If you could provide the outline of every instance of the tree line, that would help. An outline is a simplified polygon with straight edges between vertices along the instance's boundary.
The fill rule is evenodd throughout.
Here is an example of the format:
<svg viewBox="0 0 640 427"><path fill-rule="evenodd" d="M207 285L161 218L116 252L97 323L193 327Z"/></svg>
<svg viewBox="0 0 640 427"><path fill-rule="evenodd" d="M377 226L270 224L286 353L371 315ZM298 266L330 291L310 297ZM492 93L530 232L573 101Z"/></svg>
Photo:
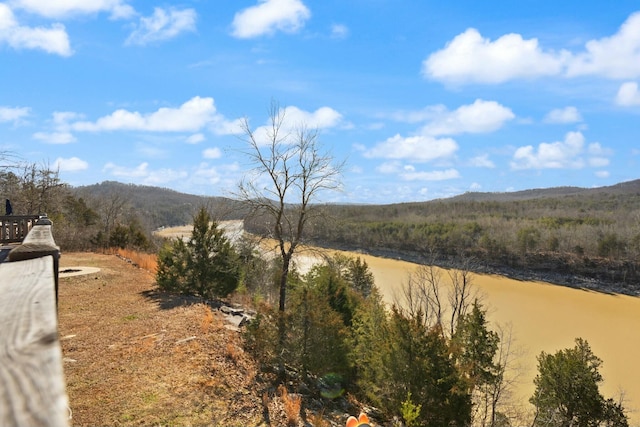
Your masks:
<svg viewBox="0 0 640 427"><path fill-rule="evenodd" d="M60 179L58 171L51 168L48 164L29 163L25 164L8 157L0 171L0 197L10 200L13 210L12 215L46 215L52 220L57 244L64 250L100 250L112 247L129 248L150 251L157 249L159 242L153 239L151 226L142 215L132 207L129 198L119 192L114 192L102 197L96 197L90 194L80 194Z"/></svg>
<svg viewBox="0 0 640 427"><path fill-rule="evenodd" d="M427 253L439 253L443 265L455 265L459 259L475 258L479 266L500 271L504 266L513 270L538 272L543 279L545 273L559 273L571 279L580 277L595 280L605 284L620 285L623 292L638 293L640 280L640 190L621 193L602 192L521 200L448 200L380 206L326 206L325 210L332 220L313 224L309 234L314 243L323 246L351 249L357 248L379 253L391 253L397 256ZM249 229L260 231L260 225L249 223Z"/></svg>

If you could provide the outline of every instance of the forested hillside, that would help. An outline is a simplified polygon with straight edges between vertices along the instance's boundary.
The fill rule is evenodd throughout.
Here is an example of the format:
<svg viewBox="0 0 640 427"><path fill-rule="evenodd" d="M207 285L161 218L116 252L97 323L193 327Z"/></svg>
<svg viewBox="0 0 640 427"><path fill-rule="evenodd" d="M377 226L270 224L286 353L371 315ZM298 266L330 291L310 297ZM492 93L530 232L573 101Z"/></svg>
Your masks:
<svg viewBox="0 0 640 427"><path fill-rule="evenodd" d="M451 198L420 202L384 205L328 205L323 208L330 220L311 224L309 242L322 246L350 249L453 267L473 260L475 270L496 272L520 278L532 278L562 284L602 289L633 294L640 292L640 179L600 188L561 187L502 193L468 193ZM89 196L105 205L121 202L130 205L147 229L189 223L198 206L207 206L217 219L242 219L248 211L238 202L223 198L212 198L190 195L156 187L129 185L113 182L73 189L77 195ZM260 234L269 234L258 218L246 220L248 230Z"/></svg>
<svg viewBox="0 0 640 427"><path fill-rule="evenodd" d="M632 294L640 294L640 179L600 188L563 187L504 193L468 193L452 198L421 202L384 205L325 205L323 220L308 224L307 241L316 245L364 251L375 254L446 266L455 266L472 261L474 270L504 274L518 278L531 278L561 284ZM163 188L109 182L74 188L61 182L55 171L33 165L0 173L0 193L13 202L14 214L47 213L56 225L58 240L65 250L129 246L147 250L158 249L150 232L160 227L189 224L198 208L204 205L216 220L245 219L245 227L253 233L268 235L268 224L255 217L248 218L248 207L240 202L225 198L190 195Z"/></svg>
<svg viewBox="0 0 640 427"><path fill-rule="evenodd" d="M154 228L189 224L200 206L205 206L214 211L217 219L241 219L244 214L239 204L227 198L201 196L182 193L165 188L127 184L111 181L107 181L89 186L75 187L72 192L81 197L88 197L104 201L117 203L124 202L134 208L150 227Z"/></svg>
<svg viewBox="0 0 640 427"><path fill-rule="evenodd" d="M640 179L608 187L585 189L564 187L507 193L469 193L453 198L426 202L371 206L326 206L332 221L315 224L312 237L315 243L450 265L457 265L462 260L474 259L481 270L501 272L518 277L539 279L571 285L597 287L603 283L619 292L637 293L640 288L639 264L640 258Z"/></svg>

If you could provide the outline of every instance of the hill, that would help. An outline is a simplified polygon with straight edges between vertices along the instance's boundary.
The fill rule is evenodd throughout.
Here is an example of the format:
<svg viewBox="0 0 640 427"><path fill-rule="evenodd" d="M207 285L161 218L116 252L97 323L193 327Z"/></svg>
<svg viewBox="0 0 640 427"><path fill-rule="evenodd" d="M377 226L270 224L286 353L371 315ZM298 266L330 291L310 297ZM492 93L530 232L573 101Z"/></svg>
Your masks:
<svg viewBox="0 0 640 427"><path fill-rule="evenodd" d="M215 211L216 218L221 220L240 219L244 216L244 212L239 203L227 198L203 196L181 193L170 189L151 186L145 186L130 184L125 184L113 181L106 181L101 183L87 186L76 187L72 189L77 197L91 198L106 203L117 201L127 203L154 228L165 226L173 226L190 224L193 216L199 207L206 206Z"/></svg>
<svg viewBox="0 0 640 427"><path fill-rule="evenodd" d="M333 219L328 223L316 223L312 233L313 243L331 247L365 251L372 254L402 258L408 260L457 267L472 260L476 270L503 274L516 278L540 280L560 284L633 294L640 294L640 179L606 187L592 188L563 187L528 190L510 193L469 193L447 199L384 205L326 207L327 213ZM255 224L249 224L248 230L260 230Z"/></svg>
<svg viewBox="0 0 640 427"><path fill-rule="evenodd" d="M482 201L497 201L504 202L535 199L542 198L554 198L570 196L594 196L606 194L615 195L640 195L640 179L608 186L593 188L569 187L557 187L538 189L530 189L521 191L509 192L469 192L443 200L468 202L473 201L479 202Z"/></svg>
<svg viewBox="0 0 640 427"><path fill-rule="evenodd" d="M474 269L484 272L494 272L521 279L535 279L560 284L633 294L640 294L640 179L600 188L559 187L502 193L468 193L446 199L383 205L318 205L331 221L310 222L307 227L309 243L324 247L363 251L376 255L396 257L412 261L455 267L473 260ZM218 220L244 219L246 230L256 234L268 234L265 219L247 218L247 209L242 203L227 198L190 195L163 188L106 182L74 189L77 194L108 204L118 200L126 200L151 228L189 224L197 207L208 206Z"/></svg>

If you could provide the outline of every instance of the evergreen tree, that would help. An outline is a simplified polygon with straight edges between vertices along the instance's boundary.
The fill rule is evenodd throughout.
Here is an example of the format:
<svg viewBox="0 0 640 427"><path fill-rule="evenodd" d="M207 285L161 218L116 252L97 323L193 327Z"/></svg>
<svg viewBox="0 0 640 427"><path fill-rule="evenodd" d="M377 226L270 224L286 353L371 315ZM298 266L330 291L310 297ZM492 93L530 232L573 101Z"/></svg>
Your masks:
<svg viewBox="0 0 640 427"><path fill-rule="evenodd" d="M236 252L216 222L212 221L205 208L201 208L194 218L192 235L188 241L176 240L162 249L159 255L157 277L158 286L162 289L196 295L206 298L224 297L234 291L238 285L241 277L241 269Z"/></svg>
<svg viewBox="0 0 640 427"><path fill-rule="evenodd" d="M373 292L354 317L353 327L355 344L351 356L357 375L357 385L373 404L379 407L389 415L395 415L407 408L407 396L411 395L412 420L415 424L431 427L453 425L461 426L469 425L471 418L471 399L463 379L452 358L448 341L438 326L431 327L426 324L420 312L408 316L394 306L388 315L377 293Z"/></svg>
<svg viewBox="0 0 640 427"><path fill-rule="evenodd" d="M352 340L353 344L350 349L350 360L354 367L356 379L356 384L361 394L376 406L384 408L384 402L390 399L391 391L387 384L392 375L389 371L388 360L391 350L387 348L390 344L390 335L387 309L377 288L374 286L370 295L358 308L355 313L352 324Z"/></svg>
<svg viewBox="0 0 640 427"><path fill-rule="evenodd" d="M456 329L452 342L460 368L469 381L469 387L471 391L477 386L490 383L496 379L498 368L494 363L494 358L498 349L499 338L497 333L489 330L485 314L477 300L473 304L471 312L464 316Z"/></svg>
<svg viewBox="0 0 640 427"><path fill-rule="evenodd" d="M353 314L357 305L357 298L354 292L349 287L345 279L341 277L340 272L330 265L319 265L312 268L306 277L306 281L315 289L324 296L331 308L340 315L345 326L351 326Z"/></svg>
<svg viewBox="0 0 640 427"><path fill-rule="evenodd" d="M536 388L530 401L536 408L536 418L533 426L582 427L614 426L619 427L629 426L622 405L614 403L611 399L607 400L600 394L599 385L603 379L599 371L602 361L593 354L587 341L577 337L574 348L560 350L554 354L541 353L538 358L538 374L534 381Z"/></svg>
<svg viewBox="0 0 640 427"><path fill-rule="evenodd" d="M500 382L504 380L504 366L497 361L500 342L500 338L497 333L488 329L488 323L486 319L486 312L476 299L470 312L463 316L458 324L451 342L452 352L456 361L456 366L466 380L468 390L472 397L474 407L472 412L474 425L484 426L488 425L492 426L496 425L497 407L500 395L495 393L501 386Z"/></svg>
<svg viewBox="0 0 640 427"><path fill-rule="evenodd" d="M373 274L370 270L366 261L358 257L349 259L345 276L351 287L353 289L365 297L367 297L371 294L374 283L374 279Z"/></svg>
<svg viewBox="0 0 640 427"><path fill-rule="evenodd" d="M329 299L319 288L315 288L303 283L291 292L290 308L287 318L288 322L287 347L290 356L287 363L299 368L304 375L309 374L320 376L330 373L337 374L346 379L350 375L350 370L346 346L348 334L348 330L343 321L341 314L331 307Z"/></svg>

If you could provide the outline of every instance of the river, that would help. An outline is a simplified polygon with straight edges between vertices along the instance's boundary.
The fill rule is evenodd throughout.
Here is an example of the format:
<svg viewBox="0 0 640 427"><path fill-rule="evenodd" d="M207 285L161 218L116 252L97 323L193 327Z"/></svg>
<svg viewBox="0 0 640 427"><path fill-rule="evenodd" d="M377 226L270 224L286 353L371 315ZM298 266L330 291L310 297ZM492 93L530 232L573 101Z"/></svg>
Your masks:
<svg viewBox="0 0 640 427"><path fill-rule="evenodd" d="M483 304L487 308L489 320L495 325L510 326L514 340L514 351L519 354L516 362L519 366L519 379L514 390L514 400L526 409L531 409L528 400L534 390L533 380L537 371L537 356L542 352L553 353L560 349L573 347L575 338L580 337L588 341L593 351L603 362L600 372L605 377L600 389L605 398L618 397L623 391L631 425L640 425L640 406L640 298L622 295L614 295L553 285L541 282L521 281L495 275L473 274L473 282L483 297ZM417 264L355 253L344 252L351 256L357 256L366 261L385 300L390 303L394 302L408 275L416 269Z"/></svg>
<svg viewBox="0 0 640 427"><path fill-rule="evenodd" d="M488 312L488 317L494 326L510 327L515 341L514 348L518 354L519 379L514 388L513 401L528 411L533 408L527 403L534 390L533 380L537 371L537 357L541 352L552 353L565 348L573 347L575 338L580 337L588 341L593 351L603 362L600 372L604 379L600 389L605 398L612 397L616 400L623 392L631 426L640 426L640 298L623 295L615 295L548 284L543 282L521 281L495 275L474 274L473 281L483 298L483 303ZM418 266L413 263L350 252L341 252L349 256L358 257L366 261L385 300L390 303L394 303L407 278ZM313 251L300 253L297 259L300 270L306 270L319 258ZM235 221L223 224L228 231L235 235L240 231ZM190 227L178 231L190 233ZM170 229L162 233L170 236Z"/></svg>

